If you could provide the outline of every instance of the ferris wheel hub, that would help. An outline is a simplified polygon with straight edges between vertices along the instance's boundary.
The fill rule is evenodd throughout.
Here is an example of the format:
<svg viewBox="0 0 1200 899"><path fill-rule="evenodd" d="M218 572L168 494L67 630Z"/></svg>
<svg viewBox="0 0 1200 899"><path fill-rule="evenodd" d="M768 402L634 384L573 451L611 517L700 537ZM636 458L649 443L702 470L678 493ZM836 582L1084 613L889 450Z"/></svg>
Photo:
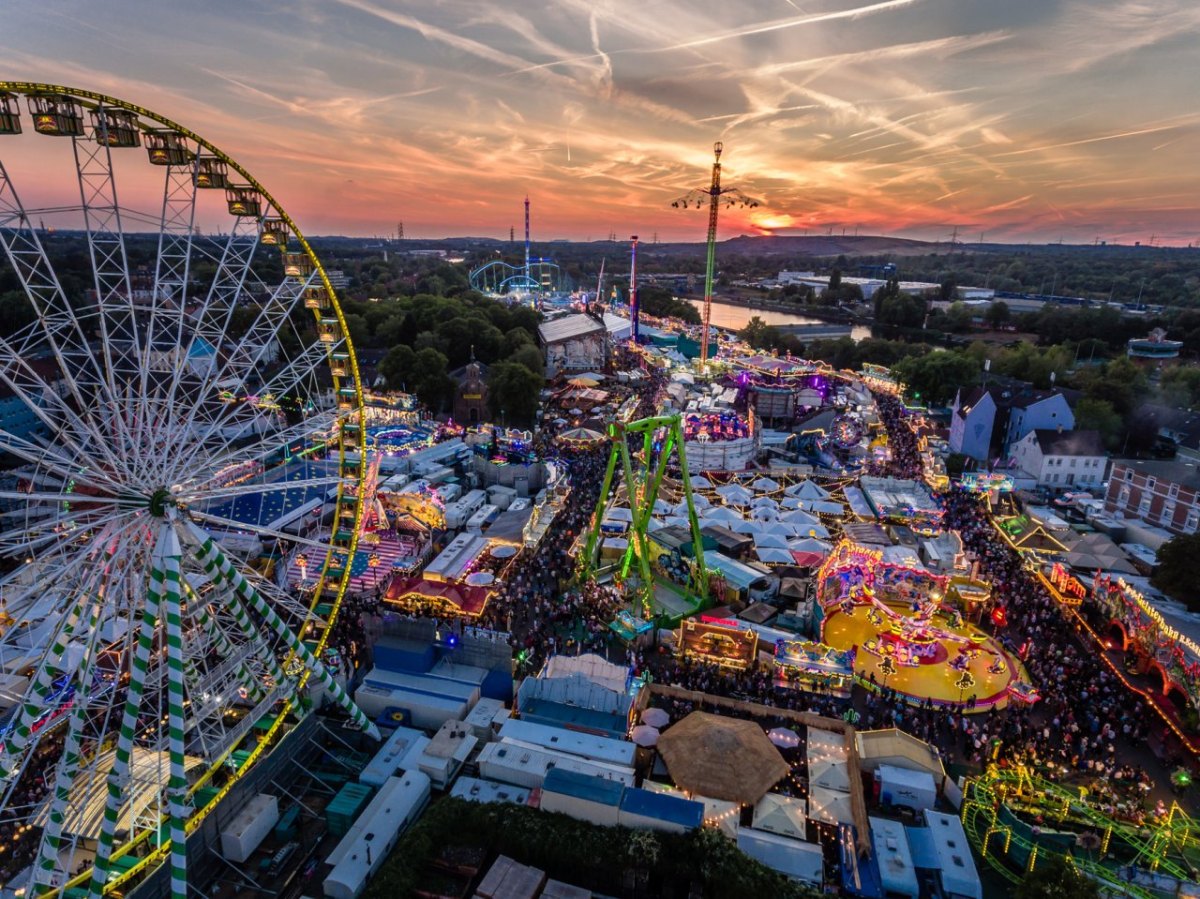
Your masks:
<svg viewBox="0 0 1200 899"><path fill-rule="evenodd" d="M151 514L156 517L166 517L168 507L175 505L175 500L171 491L164 487L157 489L149 496L148 507Z"/></svg>

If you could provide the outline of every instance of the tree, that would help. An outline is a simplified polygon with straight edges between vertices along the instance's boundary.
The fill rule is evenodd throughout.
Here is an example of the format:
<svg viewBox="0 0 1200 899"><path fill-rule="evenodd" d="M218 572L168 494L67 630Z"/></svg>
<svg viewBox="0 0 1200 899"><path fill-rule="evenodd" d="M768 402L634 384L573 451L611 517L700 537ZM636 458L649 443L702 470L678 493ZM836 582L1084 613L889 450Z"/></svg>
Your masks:
<svg viewBox="0 0 1200 899"><path fill-rule="evenodd" d="M751 346L757 348L762 348L769 345L769 326L758 316L752 316L747 323L738 333L738 337Z"/></svg>
<svg viewBox="0 0 1200 899"><path fill-rule="evenodd" d="M994 329L998 329L1007 324L1011 317L1011 313L1008 304L1001 300L995 300L984 313L984 322Z"/></svg>
<svg viewBox="0 0 1200 899"><path fill-rule="evenodd" d="M530 333L522 327L515 327L505 332L502 346L500 359L506 359L511 356L519 349L524 346L532 346L536 348L536 341Z"/></svg>
<svg viewBox="0 0 1200 899"><path fill-rule="evenodd" d="M536 414L540 399L539 395L544 385L544 378L541 373L532 371L524 365L512 362L500 362L491 366L488 373L488 405L494 419L506 424L530 424Z"/></svg>
<svg viewBox="0 0 1200 899"><path fill-rule="evenodd" d="M973 317L970 311L963 302L955 300L944 313L945 329L954 333L960 333L970 330L972 323Z"/></svg>
<svg viewBox="0 0 1200 899"><path fill-rule="evenodd" d="M1108 401L1085 396L1078 401L1074 410L1076 430L1097 430L1106 444L1111 450L1117 447L1124 424L1122 418Z"/></svg>
<svg viewBox="0 0 1200 899"><path fill-rule="evenodd" d="M1176 535L1158 549L1157 566L1151 578L1152 585L1185 604L1193 611L1200 611L1200 579L1196 579L1196 561L1200 556L1200 534Z"/></svg>
<svg viewBox="0 0 1200 899"><path fill-rule="evenodd" d="M942 279L939 286L939 298L943 301L954 301L957 297L957 285L956 280L953 276L949 276Z"/></svg>
<svg viewBox="0 0 1200 899"><path fill-rule="evenodd" d="M452 382L447 373L448 359L444 354L435 349L427 347L416 352L410 373L409 389L427 409L434 414L440 411L453 386Z"/></svg>
<svg viewBox="0 0 1200 899"><path fill-rule="evenodd" d="M901 361L895 369L907 385L913 398L926 404L944 404L952 398L959 387L975 384L978 373L978 365L974 358L967 354L953 351L940 351L910 357Z"/></svg>
<svg viewBox="0 0 1200 899"><path fill-rule="evenodd" d="M505 361L523 366L533 372L539 374L544 373L545 365L542 355L535 345L523 345Z"/></svg>
<svg viewBox="0 0 1200 899"><path fill-rule="evenodd" d="M411 377L417 354L411 347L402 344L393 347L383 358L379 364L379 370L387 383L388 388L392 390L404 390Z"/></svg>
<svg viewBox="0 0 1200 899"><path fill-rule="evenodd" d="M1074 866L1061 857L1051 856L1039 860L1033 871L1028 872L1013 893L1014 899L1100 899L1100 891L1097 883L1082 873Z"/></svg>
<svg viewBox="0 0 1200 899"><path fill-rule="evenodd" d="M925 305L922 300L909 294L897 292L885 297L877 306L876 319L881 323L913 328L918 328L923 324L925 312Z"/></svg>

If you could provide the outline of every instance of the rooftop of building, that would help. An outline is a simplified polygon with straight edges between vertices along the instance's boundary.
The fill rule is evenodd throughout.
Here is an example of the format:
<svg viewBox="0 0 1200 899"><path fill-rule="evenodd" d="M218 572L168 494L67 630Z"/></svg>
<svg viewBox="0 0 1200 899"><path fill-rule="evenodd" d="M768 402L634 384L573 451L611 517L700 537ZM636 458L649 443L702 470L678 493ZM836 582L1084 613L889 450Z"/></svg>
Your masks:
<svg viewBox="0 0 1200 899"><path fill-rule="evenodd" d="M553 343L608 331L605 323L597 317L580 313L567 315L544 322L539 327L539 335L544 343Z"/></svg>
<svg viewBox="0 0 1200 899"><path fill-rule="evenodd" d="M1067 456L1084 457L1105 456L1106 452L1103 441L1097 430L1070 430L1036 429L1033 433L1044 456Z"/></svg>
<svg viewBox="0 0 1200 899"><path fill-rule="evenodd" d="M1189 489L1200 489L1200 466L1195 463L1178 459L1169 460L1115 459L1113 463L1113 480L1120 480L1117 472L1119 468L1129 468L1165 482L1174 483Z"/></svg>

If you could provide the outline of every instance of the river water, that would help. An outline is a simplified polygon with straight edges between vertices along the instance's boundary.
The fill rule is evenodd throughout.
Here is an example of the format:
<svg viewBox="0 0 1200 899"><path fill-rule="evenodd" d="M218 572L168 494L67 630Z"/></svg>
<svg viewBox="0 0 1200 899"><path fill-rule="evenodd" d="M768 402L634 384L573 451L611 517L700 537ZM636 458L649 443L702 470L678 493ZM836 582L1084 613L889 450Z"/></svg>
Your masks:
<svg viewBox="0 0 1200 899"><path fill-rule="evenodd" d="M830 324L819 319L788 313L754 308L712 301L711 324L718 327L739 330L745 326L751 318L757 316L767 325L801 324L814 325ZM870 327L858 325L851 328L850 336L856 342L871 337ZM703 300L688 300L698 311L703 312Z"/></svg>

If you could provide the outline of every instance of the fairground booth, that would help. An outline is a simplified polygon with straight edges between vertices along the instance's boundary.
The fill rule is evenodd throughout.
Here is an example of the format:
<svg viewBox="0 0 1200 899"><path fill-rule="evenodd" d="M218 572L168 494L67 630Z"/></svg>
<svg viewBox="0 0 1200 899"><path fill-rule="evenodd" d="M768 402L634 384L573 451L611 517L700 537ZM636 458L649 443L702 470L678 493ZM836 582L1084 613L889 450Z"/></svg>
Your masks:
<svg viewBox="0 0 1200 899"><path fill-rule="evenodd" d="M849 696L853 686L855 649L838 650L819 642L799 640L778 640L775 646L774 659L776 671L776 684L814 692L822 692L840 696Z"/></svg>
<svg viewBox="0 0 1200 899"><path fill-rule="evenodd" d="M924 482L914 480L863 476L859 482L859 490L877 519L887 523L904 525L921 534L932 534L940 530L944 511Z"/></svg>
<svg viewBox="0 0 1200 899"><path fill-rule="evenodd" d="M1179 709L1200 710L1200 627L1193 616L1172 603L1157 604L1122 578L1102 574L1095 579L1089 603L1102 619L1110 637L1118 639L1121 648L1132 655L1138 671L1154 677L1161 685L1162 696L1173 701Z"/></svg>
<svg viewBox="0 0 1200 899"><path fill-rule="evenodd" d="M724 667L740 670L747 668L755 662L758 649L758 635L743 622L733 619L703 615L695 619L685 619L681 623L677 638L679 651L684 657Z"/></svg>

